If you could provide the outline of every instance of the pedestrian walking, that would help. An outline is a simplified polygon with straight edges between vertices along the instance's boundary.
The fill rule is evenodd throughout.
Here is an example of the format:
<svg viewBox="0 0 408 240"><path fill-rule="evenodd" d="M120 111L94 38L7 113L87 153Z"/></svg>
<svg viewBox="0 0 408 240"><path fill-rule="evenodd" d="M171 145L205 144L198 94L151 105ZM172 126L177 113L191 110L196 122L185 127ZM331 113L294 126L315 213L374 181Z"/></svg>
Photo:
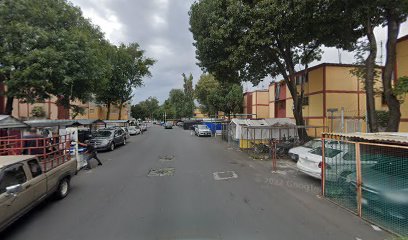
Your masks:
<svg viewBox="0 0 408 240"><path fill-rule="evenodd" d="M86 150L85 154L87 154L86 158L87 164L87 165L86 169L89 170L91 169L91 166L90 161L92 158L96 160L98 162L98 166L101 166L102 164L100 160L97 155L97 152L94 146L91 144L90 143L86 144L78 142L78 145L83 146L85 146L87 150Z"/></svg>

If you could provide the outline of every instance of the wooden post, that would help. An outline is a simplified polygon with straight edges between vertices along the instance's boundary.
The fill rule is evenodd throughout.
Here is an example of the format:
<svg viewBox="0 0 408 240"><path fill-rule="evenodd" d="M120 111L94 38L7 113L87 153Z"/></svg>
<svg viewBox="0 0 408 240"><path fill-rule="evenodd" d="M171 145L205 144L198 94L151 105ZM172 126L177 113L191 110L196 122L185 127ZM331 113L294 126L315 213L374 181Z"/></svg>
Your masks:
<svg viewBox="0 0 408 240"><path fill-rule="evenodd" d="M325 137L323 134L322 139L322 156L321 173L321 178L322 196L325 196Z"/></svg>
<svg viewBox="0 0 408 240"><path fill-rule="evenodd" d="M356 188L357 194L357 212L359 217L363 216L362 215L362 188L361 190L362 184L362 177L361 166L360 143L355 143L355 152L356 172L356 184L357 190Z"/></svg>

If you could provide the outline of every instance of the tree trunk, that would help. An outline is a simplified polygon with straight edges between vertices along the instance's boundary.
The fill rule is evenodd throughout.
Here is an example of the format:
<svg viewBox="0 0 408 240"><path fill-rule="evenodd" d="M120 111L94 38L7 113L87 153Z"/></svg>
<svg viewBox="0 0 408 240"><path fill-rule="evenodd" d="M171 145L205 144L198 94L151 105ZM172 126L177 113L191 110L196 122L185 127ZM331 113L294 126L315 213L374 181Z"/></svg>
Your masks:
<svg viewBox="0 0 408 240"><path fill-rule="evenodd" d="M8 115L12 115L13 107L13 105L14 97L10 96L6 98L8 99L7 100L5 110L5 114Z"/></svg>
<svg viewBox="0 0 408 240"><path fill-rule="evenodd" d="M119 105L119 109L118 120L121 120L122 116L122 113L123 103L120 103Z"/></svg>
<svg viewBox="0 0 408 240"><path fill-rule="evenodd" d="M375 67L375 63L377 52L377 45L376 38L373 31L373 27L369 18L368 18L366 27L368 40L369 40L369 55L366 60L366 73L365 84L366 98L367 120L368 124L367 127L369 128L369 132L378 132L378 126L377 122L375 105L374 90Z"/></svg>
<svg viewBox="0 0 408 240"><path fill-rule="evenodd" d="M107 102L107 107L106 120L109 120L111 107L110 101L108 104Z"/></svg>
<svg viewBox="0 0 408 240"><path fill-rule="evenodd" d="M383 77L382 79L385 99L389 109L389 119L386 130L388 132L398 132L399 128L400 121L401 115L400 106L400 102L393 93L392 88L392 77L396 62L396 48L397 38L399 33L400 23L397 18L393 13L388 13L387 21L388 33L388 38L386 46L386 60ZM392 9L388 11L393 11Z"/></svg>

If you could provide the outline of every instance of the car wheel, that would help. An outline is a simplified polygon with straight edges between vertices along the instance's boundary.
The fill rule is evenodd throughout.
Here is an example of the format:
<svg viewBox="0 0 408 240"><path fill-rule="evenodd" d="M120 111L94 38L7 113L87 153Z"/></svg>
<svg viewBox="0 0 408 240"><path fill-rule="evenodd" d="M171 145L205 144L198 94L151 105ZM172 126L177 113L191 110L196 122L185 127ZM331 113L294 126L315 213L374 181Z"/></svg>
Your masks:
<svg viewBox="0 0 408 240"><path fill-rule="evenodd" d="M59 182L58 187L56 193L56 198L58 199L62 199L66 197L69 193L70 189L70 179L67 177L65 177Z"/></svg>
<svg viewBox="0 0 408 240"><path fill-rule="evenodd" d="M109 147L109 150L112 151L115 149L115 144L113 143L111 143Z"/></svg>

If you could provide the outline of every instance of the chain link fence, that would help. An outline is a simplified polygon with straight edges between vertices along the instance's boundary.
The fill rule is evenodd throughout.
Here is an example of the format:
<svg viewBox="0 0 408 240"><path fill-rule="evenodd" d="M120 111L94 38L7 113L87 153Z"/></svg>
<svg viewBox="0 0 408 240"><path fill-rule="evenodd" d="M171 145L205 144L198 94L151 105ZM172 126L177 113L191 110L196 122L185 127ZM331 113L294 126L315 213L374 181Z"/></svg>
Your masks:
<svg viewBox="0 0 408 240"><path fill-rule="evenodd" d="M341 140L336 139L335 144L328 144L334 140L330 138L325 138L321 155L324 156L322 166L322 181L323 193L326 198L348 209L363 218L393 232L403 235L408 235L408 146L405 146L368 142Z"/></svg>

